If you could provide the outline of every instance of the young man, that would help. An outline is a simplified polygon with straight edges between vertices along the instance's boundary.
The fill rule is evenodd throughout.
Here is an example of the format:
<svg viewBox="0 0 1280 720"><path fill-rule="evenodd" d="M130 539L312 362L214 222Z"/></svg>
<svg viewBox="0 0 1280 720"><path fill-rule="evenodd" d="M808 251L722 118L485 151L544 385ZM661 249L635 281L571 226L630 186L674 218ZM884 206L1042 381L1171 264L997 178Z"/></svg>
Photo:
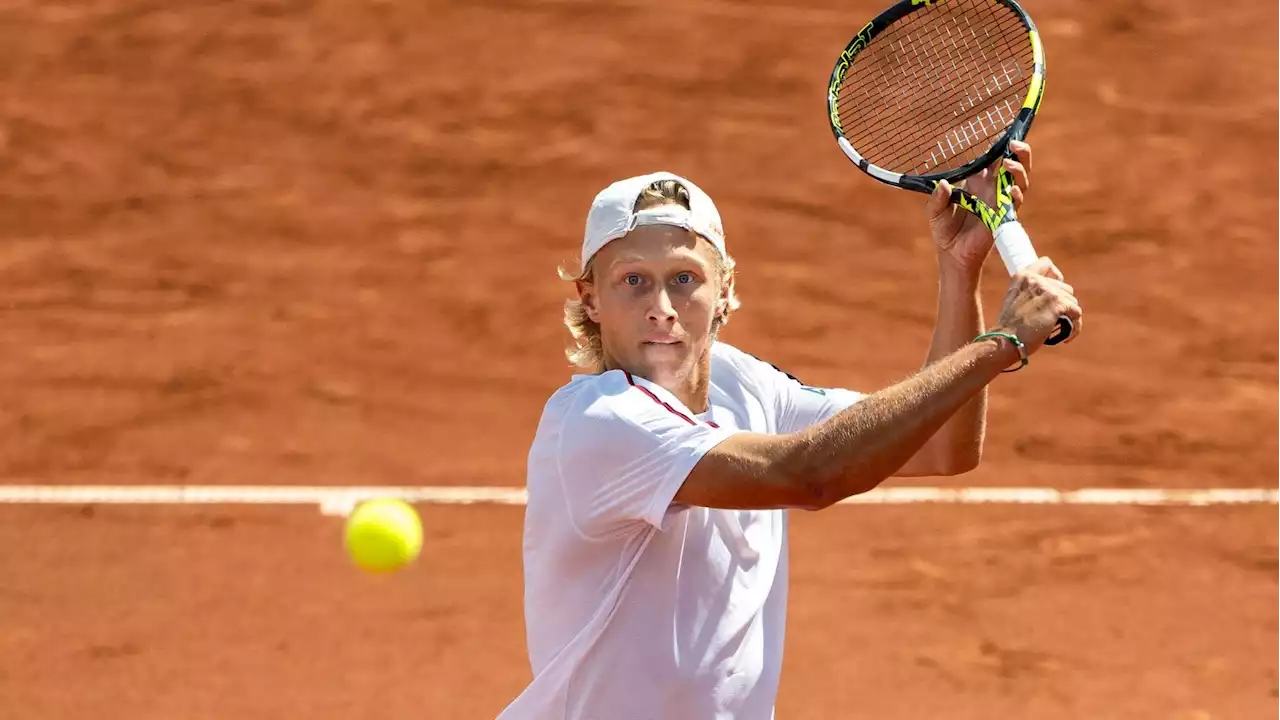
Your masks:
<svg viewBox="0 0 1280 720"><path fill-rule="evenodd" d="M983 335L977 280L993 239L977 220L948 204L945 184L926 206L941 268L938 318L926 367L913 377L874 394L808 387L750 355L716 340L717 331L738 305L720 217L710 198L690 181L666 172L617 181L597 195L588 215L580 266L571 274L579 297L566 305L566 321L577 342L569 357L582 371L548 400L529 455L524 545L526 629L534 680L501 717L505 719L771 719L781 669L787 592L787 508L819 509L874 487L890 476L956 475L977 465L983 443L986 384L1039 349L1063 314L1080 326L1081 309L1056 268L1046 258L1012 280L993 335ZM1009 160L1017 202L1027 187L1026 167ZM990 199L993 173L972 179L970 189ZM1029 168L1031 148L1018 144L1015 149Z"/></svg>

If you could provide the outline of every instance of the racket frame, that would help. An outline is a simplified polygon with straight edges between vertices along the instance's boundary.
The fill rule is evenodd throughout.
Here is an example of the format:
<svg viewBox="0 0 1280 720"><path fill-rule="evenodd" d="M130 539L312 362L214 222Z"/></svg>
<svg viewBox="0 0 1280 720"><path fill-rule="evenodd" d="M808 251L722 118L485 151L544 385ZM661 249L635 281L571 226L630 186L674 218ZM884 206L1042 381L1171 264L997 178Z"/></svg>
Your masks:
<svg viewBox="0 0 1280 720"><path fill-rule="evenodd" d="M978 157L958 168L940 172L917 175L892 172L871 163L854 148L844 133L838 110L839 94L848 71L859 54L879 35L903 17L943 0L900 0L862 27L842 51L830 76L827 100L829 122L837 143L846 156L861 170L877 180L890 185L931 195L940 180L952 182L969 177L988 167L999 157L1014 157L1008 148L1011 141L1024 139L1029 131L1044 94L1045 82L1045 57L1036 26L1029 16L1015 0L991 0L996 4L1005 6L1015 14L1028 34L1033 53L1033 70L1026 97L1015 118L991 147ZM996 209L991 207L970 193L960 188L953 188L951 201L975 215L993 232L1003 223L1016 220L1012 199L1008 194L1013 180L1002 164L997 167Z"/></svg>
<svg viewBox="0 0 1280 720"><path fill-rule="evenodd" d="M1022 107L999 138L980 156L958 168L941 172L919 175L892 172L871 163L856 150L844 134L838 108L839 96L846 74L859 54L868 47L872 40L905 16L944 0L900 0L862 27L840 54L830 77L827 100L829 122L837 143L847 157L866 174L886 184L930 195L941 180L956 181L969 177L992 165L1000 157L1015 158L1009 147L1011 141L1025 139L1043 98L1045 86L1045 57L1036 25L1016 0L990 0L1011 10L1022 24L1028 35L1033 54L1032 75ZM995 209L964 189L952 187L950 201L974 215L993 233L995 242L1011 276L1035 258L1031 242L1018 220L1010 191L1014 180L1001 162L996 168ZM1067 317L1060 317L1057 331L1045 341L1045 345L1056 345L1069 339L1074 333L1073 323Z"/></svg>

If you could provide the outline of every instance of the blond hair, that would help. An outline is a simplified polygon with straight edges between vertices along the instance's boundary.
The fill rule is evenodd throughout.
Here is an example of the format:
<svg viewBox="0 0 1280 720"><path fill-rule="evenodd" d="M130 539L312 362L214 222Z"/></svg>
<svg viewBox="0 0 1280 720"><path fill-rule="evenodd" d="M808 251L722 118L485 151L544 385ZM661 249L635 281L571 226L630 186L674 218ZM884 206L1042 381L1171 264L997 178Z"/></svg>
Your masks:
<svg viewBox="0 0 1280 720"><path fill-rule="evenodd" d="M582 301L576 297L565 301L564 309L564 323L573 340L573 346L566 350L566 357L573 366L585 372L598 373L605 370L600 325L591 320ZM668 179L654 182L644 189L637 199L633 212L669 204L678 204L689 210L690 197L687 189L677 181ZM711 336L714 341L720 327L727 323L731 314L741 306L735 288L730 282L733 276L735 263L732 257L716 252L714 259L716 278L722 289L728 284L727 302L720 306L711 326ZM594 257L581 272L559 268L559 275L564 281L594 283Z"/></svg>

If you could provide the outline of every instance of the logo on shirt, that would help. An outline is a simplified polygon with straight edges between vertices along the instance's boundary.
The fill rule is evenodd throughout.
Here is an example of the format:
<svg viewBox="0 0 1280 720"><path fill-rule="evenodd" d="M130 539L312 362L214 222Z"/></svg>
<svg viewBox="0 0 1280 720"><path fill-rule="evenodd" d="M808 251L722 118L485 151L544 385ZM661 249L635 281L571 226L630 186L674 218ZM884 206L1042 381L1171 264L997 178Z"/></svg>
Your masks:
<svg viewBox="0 0 1280 720"><path fill-rule="evenodd" d="M810 392L825 396L826 392L824 389L802 385L801 384L802 389Z"/></svg>

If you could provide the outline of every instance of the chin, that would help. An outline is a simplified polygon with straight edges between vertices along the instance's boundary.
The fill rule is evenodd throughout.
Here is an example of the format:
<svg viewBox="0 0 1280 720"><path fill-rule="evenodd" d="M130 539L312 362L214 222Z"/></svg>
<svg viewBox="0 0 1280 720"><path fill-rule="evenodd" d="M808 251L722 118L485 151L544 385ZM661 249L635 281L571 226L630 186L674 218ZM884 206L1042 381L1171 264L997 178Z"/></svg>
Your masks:
<svg viewBox="0 0 1280 720"><path fill-rule="evenodd" d="M649 376L661 375L669 377L680 375L690 363L691 354L686 346L664 346L642 345L638 351L635 365L639 368L643 368L643 375L652 379L657 379Z"/></svg>

